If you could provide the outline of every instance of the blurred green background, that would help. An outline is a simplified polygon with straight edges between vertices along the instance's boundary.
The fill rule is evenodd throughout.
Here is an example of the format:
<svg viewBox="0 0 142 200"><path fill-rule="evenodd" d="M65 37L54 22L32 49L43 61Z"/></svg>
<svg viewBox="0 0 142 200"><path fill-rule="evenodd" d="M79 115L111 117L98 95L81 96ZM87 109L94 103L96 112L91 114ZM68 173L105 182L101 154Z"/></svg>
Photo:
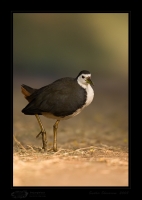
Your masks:
<svg viewBox="0 0 142 200"><path fill-rule="evenodd" d="M58 78L60 77L67 76L76 77L79 72L83 69L90 70L94 78L99 77L114 76L127 78L128 69L128 13L53 13L13 13L13 65L14 75L31 76L42 76Z"/></svg>

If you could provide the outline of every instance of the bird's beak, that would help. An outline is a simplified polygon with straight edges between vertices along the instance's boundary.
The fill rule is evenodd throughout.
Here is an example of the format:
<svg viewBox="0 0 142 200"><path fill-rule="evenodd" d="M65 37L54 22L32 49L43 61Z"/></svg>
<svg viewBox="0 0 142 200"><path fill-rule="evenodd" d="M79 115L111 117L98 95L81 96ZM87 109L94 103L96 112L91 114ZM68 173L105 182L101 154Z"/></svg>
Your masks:
<svg viewBox="0 0 142 200"><path fill-rule="evenodd" d="M87 77L86 80L86 82L93 86L94 86L94 85L90 77Z"/></svg>

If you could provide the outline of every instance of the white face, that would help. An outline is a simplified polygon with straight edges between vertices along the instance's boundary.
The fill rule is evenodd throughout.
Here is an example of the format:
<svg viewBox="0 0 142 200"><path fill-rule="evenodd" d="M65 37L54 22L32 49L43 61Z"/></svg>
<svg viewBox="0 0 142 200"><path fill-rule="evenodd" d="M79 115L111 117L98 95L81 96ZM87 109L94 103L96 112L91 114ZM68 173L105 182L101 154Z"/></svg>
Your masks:
<svg viewBox="0 0 142 200"><path fill-rule="evenodd" d="M77 80L80 85L84 88L86 88L88 85L89 84L87 79L90 78L91 78L91 74L81 74L78 78Z"/></svg>

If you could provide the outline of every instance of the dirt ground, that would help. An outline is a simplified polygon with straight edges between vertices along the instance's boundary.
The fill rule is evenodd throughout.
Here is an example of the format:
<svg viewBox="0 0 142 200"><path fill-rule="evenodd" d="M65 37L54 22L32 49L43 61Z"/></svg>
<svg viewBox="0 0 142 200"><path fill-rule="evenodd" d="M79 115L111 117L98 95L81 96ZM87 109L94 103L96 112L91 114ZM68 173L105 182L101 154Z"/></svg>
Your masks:
<svg viewBox="0 0 142 200"><path fill-rule="evenodd" d="M14 140L13 145L13 186L128 186L128 106L128 95L127 80L118 80L114 79L100 80L96 80L94 88L95 92L94 101L77 116L68 120L60 122L58 130L58 151L54 152L51 150L45 152L41 149L42 145L41 137L37 138L36 137L40 130L40 129L35 116L28 116L21 113L22 108L26 106L27 102L23 97L20 90L20 85L23 83L28 84L29 79L24 83L21 77L14 80L13 103L13 133L25 149L21 149ZM53 125L56 121L40 116L47 133L48 149L52 148L53 134ZM39 87L49 83L47 80L32 80L31 86L39 85Z"/></svg>

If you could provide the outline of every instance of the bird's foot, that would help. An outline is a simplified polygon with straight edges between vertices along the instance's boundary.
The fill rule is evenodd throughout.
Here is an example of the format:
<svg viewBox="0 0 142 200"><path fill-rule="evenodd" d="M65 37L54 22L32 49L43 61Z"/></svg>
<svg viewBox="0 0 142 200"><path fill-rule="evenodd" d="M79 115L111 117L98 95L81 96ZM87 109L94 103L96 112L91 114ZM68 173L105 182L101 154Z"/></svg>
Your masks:
<svg viewBox="0 0 142 200"><path fill-rule="evenodd" d="M53 151L56 152L57 152L57 142L55 140L53 143Z"/></svg>

